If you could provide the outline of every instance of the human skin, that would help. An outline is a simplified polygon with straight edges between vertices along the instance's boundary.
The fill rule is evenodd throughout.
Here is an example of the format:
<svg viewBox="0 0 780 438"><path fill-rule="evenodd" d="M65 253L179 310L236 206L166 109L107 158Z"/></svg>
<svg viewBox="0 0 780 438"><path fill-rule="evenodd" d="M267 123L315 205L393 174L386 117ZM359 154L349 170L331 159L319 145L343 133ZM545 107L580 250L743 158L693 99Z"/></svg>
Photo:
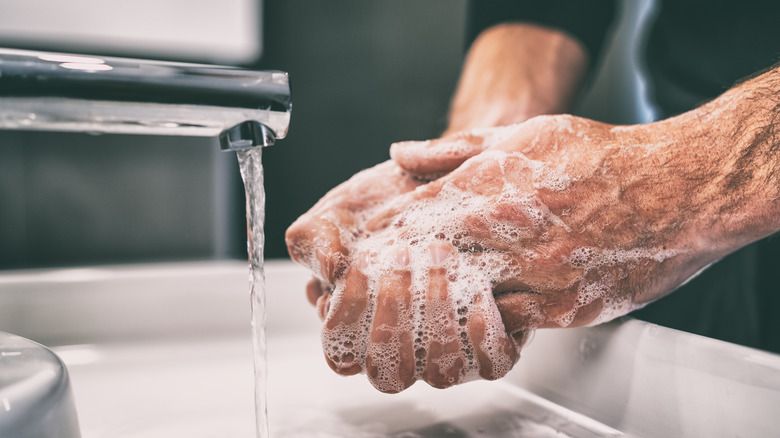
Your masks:
<svg viewBox="0 0 780 438"><path fill-rule="evenodd" d="M585 50L576 40L562 32L529 24L514 23L498 25L488 29L478 37L468 52L456 90L451 104L448 127L444 135L476 128L503 126L521 122L538 115L562 113L567 111L579 90L589 63Z"/></svg>
<svg viewBox="0 0 780 438"><path fill-rule="evenodd" d="M360 173L331 192L287 231L288 245L293 259L311 268L319 278L306 288L324 320L323 341L327 363L340 374L364 372L379 391L398 392L419 379L439 388L475 378L496 379L512 367L528 334L537 328L582 326L610 320L670 292L703 267L746 244L777 231L780 188L775 170L778 144L774 123L779 112L780 74L776 68L734 88L708 104L677 117L646 125L614 126L565 115L537 117L508 127L480 128L508 120L521 121L529 114L510 106L506 116L433 141L398 143L391 148L392 161ZM469 84L462 78L458 91ZM455 103L451 120L457 120Z"/></svg>

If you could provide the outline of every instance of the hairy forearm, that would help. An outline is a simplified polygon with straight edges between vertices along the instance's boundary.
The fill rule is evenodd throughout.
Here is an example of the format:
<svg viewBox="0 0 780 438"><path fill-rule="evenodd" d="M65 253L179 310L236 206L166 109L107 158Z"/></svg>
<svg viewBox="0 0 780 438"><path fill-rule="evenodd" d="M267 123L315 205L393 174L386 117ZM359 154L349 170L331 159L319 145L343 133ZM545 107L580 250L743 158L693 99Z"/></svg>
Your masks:
<svg viewBox="0 0 780 438"><path fill-rule="evenodd" d="M710 217L709 222L719 241L726 245L739 247L776 232L780 227L780 145L780 68L774 69L736 86L720 97L696 110L689 115L692 122L711 131L702 137L712 144L713 155L720 165L720 171L712 183L710 193L719 197L707 212Z"/></svg>
<svg viewBox="0 0 780 438"><path fill-rule="evenodd" d="M529 24L513 23L496 26L483 32L470 49L451 106L448 133L467 129L507 125L520 122L537 115L558 113L567 111L581 84L588 62L584 49L579 42L562 32Z"/></svg>
<svg viewBox="0 0 780 438"><path fill-rule="evenodd" d="M643 158L630 160L633 164L625 167L623 199L636 199L641 208L655 213L647 216L666 219L656 221L651 227L657 235L679 235L685 246L706 259L719 258L747 244L780 230L780 83L780 70L776 68L742 83L707 104L676 117L650 124L615 129L622 135L622 145L645 145L651 153L643 153ZM635 148L622 147L619 156L636 155Z"/></svg>

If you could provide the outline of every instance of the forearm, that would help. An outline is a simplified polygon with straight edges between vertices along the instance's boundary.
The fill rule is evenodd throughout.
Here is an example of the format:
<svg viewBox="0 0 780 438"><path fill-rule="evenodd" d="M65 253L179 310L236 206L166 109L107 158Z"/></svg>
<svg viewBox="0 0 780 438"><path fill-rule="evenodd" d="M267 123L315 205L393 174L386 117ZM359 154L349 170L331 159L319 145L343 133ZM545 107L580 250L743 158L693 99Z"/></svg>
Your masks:
<svg viewBox="0 0 780 438"><path fill-rule="evenodd" d="M713 154L720 164L720 171L708 192L719 197L708 211L710 225L718 242L713 242L714 247L720 242L732 250L776 232L780 226L780 125L780 69L774 68L766 73L736 86L717 99L692 112L691 117L703 127L710 127L716 136L702 137L712 143Z"/></svg>
<svg viewBox="0 0 780 438"><path fill-rule="evenodd" d="M496 26L483 32L469 50L450 110L448 133L473 128L499 126L521 122L536 115L557 113L567 111L580 86L588 65L588 60L583 47L573 38L562 32L529 24L515 23Z"/></svg>
<svg viewBox="0 0 780 438"><path fill-rule="evenodd" d="M717 259L743 246L780 230L780 101L780 71L776 68L734 87L713 101L679 116L651 124L616 129L634 138L620 138L623 145L640 144L651 145L652 151L626 168L624 199L632 199L632 191L636 188L642 208L658 213L651 216L669 219L656 221L652 227L658 235L680 235L685 246L704 258ZM622 155L632 154L632 148L622 148Z"/></svg>

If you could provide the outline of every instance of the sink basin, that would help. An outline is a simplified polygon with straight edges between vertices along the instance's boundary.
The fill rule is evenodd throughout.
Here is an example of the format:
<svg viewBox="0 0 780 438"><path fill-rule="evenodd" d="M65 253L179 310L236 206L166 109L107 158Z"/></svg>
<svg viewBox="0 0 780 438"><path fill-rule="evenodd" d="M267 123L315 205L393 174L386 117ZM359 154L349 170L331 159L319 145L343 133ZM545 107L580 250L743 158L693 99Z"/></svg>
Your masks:
<svg viewBox="0 0 780 438"><path fill-rule="evenodd" d="M378 393L364 378L342 378L332 373L317 354L319 342L316 336L281 336L269 342L269 379L268 388L270 428L272 437L477 437L568 437L622 436L619 432L547 401L507 382L475 382L440 392L420 383L403 393L395 396ZM85 437L252 437L254 430L252 355L249 338L71 347L58 350L66 361L71 354L96 358L92 363L74 363L70 365Z"/></svg>
<svg viewBox="0 0 780 438"><path fill-rule="evenodd" d="M440 391L419 382L400 394L389 395L376 392L364 376L340 377L328 369L320 350L318 320L303 293L308 276L304 270L286 261L267 262L269 401L270 428L272 437L465 437L772 436L780 426L776 411L780 403L780 356L672 330L627 318L593 328L539 331L512 372L496 382L473 382ZM0 275L0 328L51 346L69 369L82 437L254 437L253 379L246 262L211 262L11 272Z"/></svg>

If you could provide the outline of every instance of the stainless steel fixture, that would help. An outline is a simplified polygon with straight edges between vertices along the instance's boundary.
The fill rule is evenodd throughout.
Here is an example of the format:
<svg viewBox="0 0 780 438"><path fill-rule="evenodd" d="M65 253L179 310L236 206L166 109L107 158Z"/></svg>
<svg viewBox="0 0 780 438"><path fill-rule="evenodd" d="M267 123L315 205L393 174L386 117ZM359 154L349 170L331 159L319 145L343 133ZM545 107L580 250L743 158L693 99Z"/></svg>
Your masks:
<svg viewBox="0 0 780 438"><path fill-rule="evenodd" d="M84 132L98 134L105 133L219 137L222 150L237 150L270 145L286 135L290 120L291 100L287 73L276 71L252 71L229 67L4 49L0 49L0 129ZM80 432L67 369L59 357L43 346L18 336L0 332L0 436L29 437L51 436L79 438ZM6 324L15 318L4 318L1 324ZM16 309L13 304L4 309Z"/></svg>
<svg viewBox="0 0 780 438"><path fill-rule="evenodd" d="M219 136L222 149L231 150L270 145L286 135L290 120L291 100L287 73L278 71L251 71L231 67L4 49L0 49L0 129L10 129L197 136Z"/></svg>

